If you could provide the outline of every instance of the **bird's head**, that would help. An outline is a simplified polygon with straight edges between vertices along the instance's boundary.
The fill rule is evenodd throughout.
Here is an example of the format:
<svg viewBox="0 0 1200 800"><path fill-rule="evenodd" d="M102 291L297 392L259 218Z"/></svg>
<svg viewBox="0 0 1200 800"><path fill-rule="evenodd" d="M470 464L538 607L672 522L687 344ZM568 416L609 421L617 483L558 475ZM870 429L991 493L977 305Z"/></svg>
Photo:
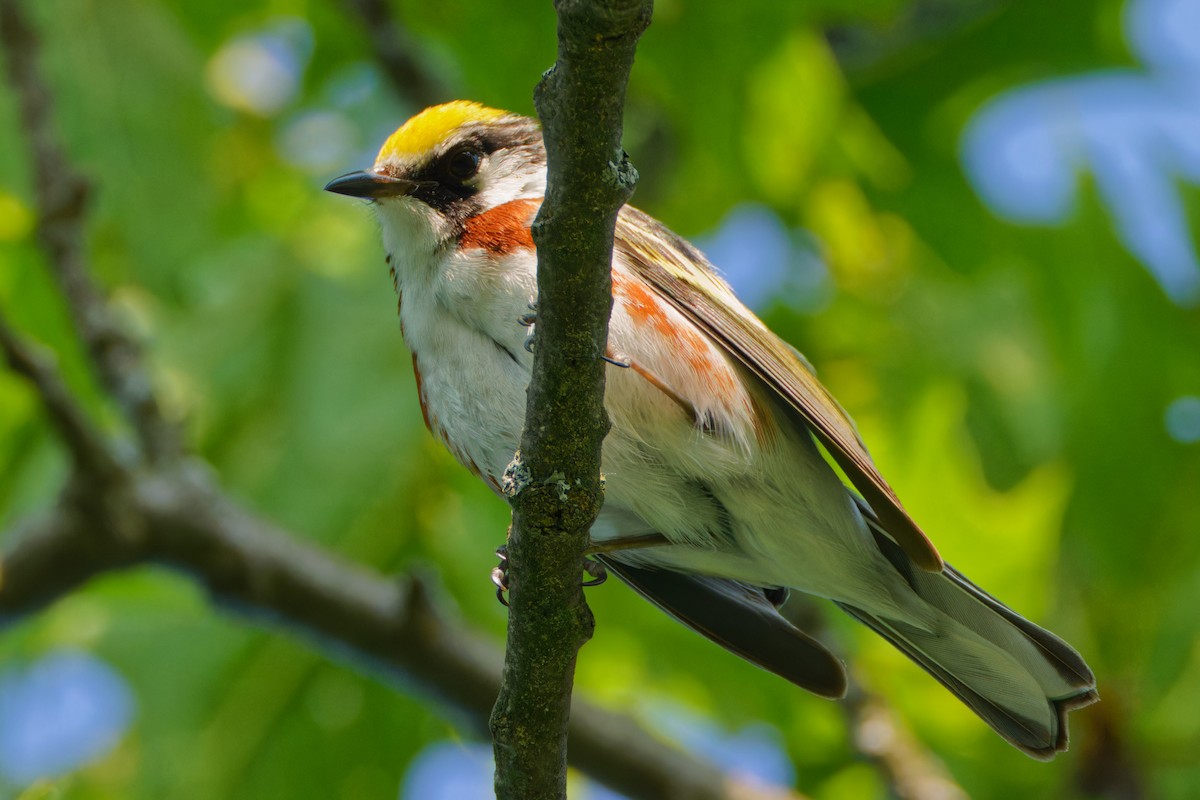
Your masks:
<svg viewBox="0 0 1200 800"><path fill-rule="evenodd" d="M536 120L466 101L456 101L428 108L411 118L385 141L372 168L338 177L327 184L327 191L371 200L379 213L385 242L389 253L400 247L438 250L462 235L466 221L514 200L540 199L544 195L546 163L541 131Z"/></svg>

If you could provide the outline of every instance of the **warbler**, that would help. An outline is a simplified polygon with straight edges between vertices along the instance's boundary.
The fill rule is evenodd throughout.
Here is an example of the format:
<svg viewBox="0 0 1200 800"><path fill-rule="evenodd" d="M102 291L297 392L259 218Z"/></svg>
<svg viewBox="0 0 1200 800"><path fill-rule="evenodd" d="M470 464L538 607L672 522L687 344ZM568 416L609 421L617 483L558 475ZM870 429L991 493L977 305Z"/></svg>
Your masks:
<svg viewBox="0 0 1200 800"><path fill-rule="evenodd" d="M604 563L643 596L716 643L811 692L834 699L844 695L848 681L841 660L779 613L790 589L828 599L879 634L947 687L1006 740L1034 758L1048 760L1068 746L1067 712L1098 700L1094 675L1079 654L1062 639L1019 616L945 563L876 468L848 415L817 380L809 363L746 308L697 249L643 212L626 205L616 222L605 404L612 424L601 454L607 497L591 535ZM372 168L335 178L326 190L369 200L377 213L426 425L454 456L498 493L521 436L532 357L526 345L536 301L536 253L530 228L545 193L546 159L540 128L534 119L459 100L425 109L387 138ZM854 486L849 489L820 452L821 444Z"/></svg>

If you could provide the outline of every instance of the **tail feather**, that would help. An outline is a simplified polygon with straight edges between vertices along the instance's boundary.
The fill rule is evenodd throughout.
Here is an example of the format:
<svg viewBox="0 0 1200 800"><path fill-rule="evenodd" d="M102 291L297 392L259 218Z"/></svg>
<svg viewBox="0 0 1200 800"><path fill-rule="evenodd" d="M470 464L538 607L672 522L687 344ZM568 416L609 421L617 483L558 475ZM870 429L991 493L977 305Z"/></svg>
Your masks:
<svg viewBox="0 0 1200 800"><path fill-rule="evenodd" d="M1056 670L1070 689L1082 686L1094 686L1096 682L1094 675L1078 652L1058 636L1030 622L980 588L948 564L945 573L955 587L968 593L1008 622L1044 653L1048 664Z"/></svg>
<svg viewBox="0 0 1200 800"><path fill-rule="evenodd" d="M1048 697L1037 685L1023 687L1020 672L1008 676L1005 687L999 684L1013 666L979 663L976 670L962 670L964 642L949 639L938 644L920 639L931 636L922 632L915 636L898 630L896 624L839 603L843 610L872 629L933 676L1006 740L1032 757L1041 760L1049 760L1068 747L1067 712L1088 705L1098 699L1094 686L1079 687L1075 694L1057 698ZM999 649L990 654L998 661L1003 660ZM944 662L958 662L949 669ZM993 699L998 693L1003 699Z"/></svg>
<svg viewBox="0 0 1200 800"><path fill-rule="evenodd" d="M942 574L916 570L897 544L878 528L868 509L867 517L879 547L921 600L933 610L938 623L933 630L876 614L839 602L841 608L882 636L949 689L1005 739L1034 758L1047 761L1068 747L1067 712L1098 701L1095 677L1080 655L1062 639L1026 620L947 565Z"/></svg>

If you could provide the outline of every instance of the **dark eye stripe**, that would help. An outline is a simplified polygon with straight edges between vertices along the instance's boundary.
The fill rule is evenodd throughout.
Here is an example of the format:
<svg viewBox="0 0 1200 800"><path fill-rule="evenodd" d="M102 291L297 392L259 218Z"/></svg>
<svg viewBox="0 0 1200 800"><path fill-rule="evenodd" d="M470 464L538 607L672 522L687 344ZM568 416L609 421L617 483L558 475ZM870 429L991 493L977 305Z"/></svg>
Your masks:
<svg viewBox="0 0 1200 800"><path fill-rule="evenodd" d="M437 210L454 218L464 219L477 203L472 199L480 189L467 183L477 172L484 158L503 150L515 151L498 157L514 158L536 166L546 163L540 130L535 121L525 118L515 117L496 123L463 126L451 144L429 162L405 176L423 185L411 195ZM472 151L479 160L468 171L469 158L456 165L454 160Z"/></svg>

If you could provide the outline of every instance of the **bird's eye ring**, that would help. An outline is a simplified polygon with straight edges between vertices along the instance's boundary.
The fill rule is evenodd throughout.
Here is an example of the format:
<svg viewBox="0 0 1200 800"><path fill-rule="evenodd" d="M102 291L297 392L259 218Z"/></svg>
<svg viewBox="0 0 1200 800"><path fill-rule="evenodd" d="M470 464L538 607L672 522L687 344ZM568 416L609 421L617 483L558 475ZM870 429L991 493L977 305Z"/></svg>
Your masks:
<svg viewBox="0 0 1200 800"><path fill-rule="evenodd" d="M480 153L472 149L464 149L451 154L445 162L445 169L448 176L457 181L464 181L474 176L478 170L482 157Z"/></svg>

